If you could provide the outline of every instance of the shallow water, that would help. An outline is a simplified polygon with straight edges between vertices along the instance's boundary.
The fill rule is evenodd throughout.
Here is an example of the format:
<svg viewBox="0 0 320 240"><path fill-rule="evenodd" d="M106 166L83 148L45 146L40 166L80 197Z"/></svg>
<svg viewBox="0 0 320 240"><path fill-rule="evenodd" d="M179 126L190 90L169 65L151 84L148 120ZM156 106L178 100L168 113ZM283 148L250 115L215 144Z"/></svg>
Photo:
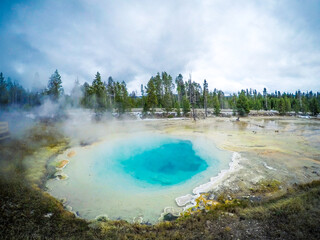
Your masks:
<svg viewBox="0 0 320 240"><path fill-rule="evenodd" d="M231 158L231 153L219 150L211 143L204 138L188 137L180 138L158 134L147 134L141 135L127 134L120 137L107 140L90 147L76 149L77 154L63 171L70 177L66 181L50 180L46 183L50 193L57 198L67 198L68 204L83 217L89 219L95 218L97 215L106 214L112 219L122 218L131 221L135 217L141 216L145 221L156 222L164 208L170 206L176 207L175 198L190 193L193 188L208 181L213 176L217 175L221 169L226 169ZM57 157L63 159L64 155Z"/></svg>

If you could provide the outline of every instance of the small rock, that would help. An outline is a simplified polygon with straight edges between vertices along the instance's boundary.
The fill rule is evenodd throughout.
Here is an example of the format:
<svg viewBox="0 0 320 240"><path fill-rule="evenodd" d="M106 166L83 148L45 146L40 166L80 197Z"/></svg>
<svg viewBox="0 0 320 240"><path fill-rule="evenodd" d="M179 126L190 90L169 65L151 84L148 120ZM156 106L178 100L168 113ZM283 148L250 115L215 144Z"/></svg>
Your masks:
<svg viewBox="0 0 320 240"><path fill-rule="evenodd" d="M54 214L52 213L48 213L44 215L44 217L49 218Z"/></svg>
<svg viewBox="0 0 320 240"><path fill-rule="evenodd" d="M312 171L312 173L318 175L316 176L320 176L320 174L318 172L314 171Z"/></svg>
<svg viewBox="0 0 320 240"><path fill-rule="evenodd" d="M172 213L169 213L165 214L163 218L165 222L166 221L172 221L177 219L178 217L173 215Z"/></svg>
<svg viewBox="0 0 320 240"><path fill-rule="evenodd" d="M71 212L72 211L72 207L68 205L65 207L66 210Z"/></svg>

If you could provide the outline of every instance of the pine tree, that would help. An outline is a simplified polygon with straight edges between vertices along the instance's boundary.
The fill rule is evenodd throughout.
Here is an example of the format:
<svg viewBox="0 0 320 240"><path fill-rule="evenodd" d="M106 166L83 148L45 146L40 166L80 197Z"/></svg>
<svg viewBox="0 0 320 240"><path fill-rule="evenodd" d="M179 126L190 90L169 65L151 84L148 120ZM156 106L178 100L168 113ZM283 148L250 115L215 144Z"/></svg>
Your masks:
<svg viewBox="0 0 320 240"><path fill-rule="evenodd" d="M178 97L178 101L180 105L181 105L183 97L186 93L185 90L185 86L183 81L183 77L180 73L176 78L175 82L177 87Z"/></svg>
<svg viewBox="0 0 320 240"><path fill-rule="evenodd" d="M291 103L289 97L288 99L286 95L284 98L285 106L285 110L286 112L290 112L291 110Z"/></svg>
<svg viewBox="0 0 320 240"><path fill-rule="evenodd" d="M126 111L131 109L129 103L128 91L127 90L126 84L123 80L120 85L121 87L121 94L122 98L121 105L121 113L127 112Z"/></svg>
<svg viewBox="0 0 320 240"><path fill-rule="evenodd" d="M265 110L269 109L268 108L268 105L267 92L266 88L264 88L263 92L264 100L265 98L264 104L265 102L264 107L265 105Z"/></svg>
<svg viewBox="0 0 320 240"><path fill-rule="evenodd" d="M163 99L163 104L164 110L165 110L167 114L171 111L172 111L172 103L171 94L168 92L166 92Z"/></svg>
<svg viewBox="0 0 320 240"><path fill-rule="evenodd" d="M196 83L191 81L191 75L190 73L189 84L188 82L189 87L189 91L190 101L192 109L192 118L193 118L195 122L196 120L196 113L195 109L196 101L197 97L196 99Z"/></svg>
<svg viewBox="0 0 320 240"><path fill-rule="evenodd" d="M90 88L90 95L93 96L94 102L94 107L97 112L105 111L107 107L106 98L106 89L101 79L101 76L99 72L97 72L97 73L91 87Z"/></svg>
<svg viewBox="0 0 320 240"><path fill-rule="evenodd" d="M284 115L286 112L286 104L284 98L281 97L278 102L278 110L280 115Z"/></svg>
<svg viewBox="0 0 320 240"><path fill-rule="evenodd" d="M153 114L158 103L157 99L156 90L153 77L148 82L146 90L147 96L146 102L147 106L147 108L151 108L151 110Z"/></svg>
<svg viewBox="0 0 320 240"><path fill-rule="evenodd" d="M216 94L213 99L214 114L217 116L219 115L221 111L220 110L220 104L218 98L218 97Z"/></svg>
<svg viewBox="0 0 320 240"><path fill-rule="evenodd" d="M48 88L47 93L51 98L53 101L57 101L62 94L63 94L63 90L61 77L57 69L51 76L48 83Z"/></svg>
<svg viewBox="0 0 320 240"><path fill-rule="evenodd" d="M236 106L237 108L238 113L240 116L244 116L248 114L250 111L247 97L245 95L245 91L244 93L243 89L239 95Z"/></svg>
<svg viewBox="0 0 320 240"><path fill-rule="evenodd" d="M167 113L172 110L173 103L172 98L172 89L173 85L172 81L172 77L165 72L163 72L162 75L162 81L164 88L164 95L162 101L163 107L164 109Z"/></svg>
<svg viewBox="0 0 320 240"><path fill-rule="evenodd" d="M299 100L297 99L293 99L292 103L292 107L296 114L299 113L300 109L300 107Z"/></svg>
<svg viewBox="0 0 320 240"><path fill-rule="evenodd" d="M142 113L147 113L150 109L148 106L146 99L144 88L143 84L141 84L141 103L142 109L143 107Z"/></svg>
<svg viewBox="0 0 320 240"><path fill-rule="evenodd" d="M155 107L157 106L162 107L163 103L162 101L163 99L164 91L163 84L163 80L158 72L157 75L154 77L152 77L153 81L153 86L154 84L155 91L157 102L156 106Z"/></svg>
<svg viewBox="0 0 320 240"><path fill-rule="evenodd" d="M189 111L190 113L190 102L188 100L186 96L184 96L182 100L182 108L184 116L186 116Z"/></svg>
<svg viewBox="0 0 320 240"><path fill-rule="evenodd" d="M313 115L315 116L319 114L320 110L318 101L316 97L314 97L316 96L312 97L310 104L310 110L312 114Z"/></svg>
<svg viewBox="0 0 320 240"><path fill-rule="evenodd" d="M301 109L304 114L306 114L309 110L308 102L306 97L304 96L302 99L302 108Z"/></svg>
<svg viewBox="0 0 320 240"><path fill-rule="evenodd" d="M93 106L93 104L91 100L91 93L90 86L86 81L81 87L81 89L83 96L81 100L82 107L83 106L87 108L92 108Z"/></svg>
<svg viewBox="0 0 320 240"><path fill-rule="evenodd" d="M122 98L121 90L121 86L119 82L115 82L114 85L114 105L115 109L118 113L118 114L122 113L122 108L121 104L122 100L121 98Z"/></svg>
<svg viewBox="0 0 320 240"><path fill-rule="evenodd" d="M0 105L4 106L8 104L9 100L9 98L7 88L7 84L4 77L3 78L3 74L1 71L0 76Z"/></svg>
<svg viewBox="0 0 320 240"><path fill-rule="evenodd" d="M107 93L108 93L109 103L109 104L110 107L111 109L115 102L115 86L114 86L115 84L112 77L110 76L109 75L108 81L106 85Z"/></svg>
<svg viewBox="0 0 320 240"><path fill-rule="evenodd" d="M175 110L177 114L178 117L182 116L181 115L180 107L179 102L176 102L175 105Z"/></svg>

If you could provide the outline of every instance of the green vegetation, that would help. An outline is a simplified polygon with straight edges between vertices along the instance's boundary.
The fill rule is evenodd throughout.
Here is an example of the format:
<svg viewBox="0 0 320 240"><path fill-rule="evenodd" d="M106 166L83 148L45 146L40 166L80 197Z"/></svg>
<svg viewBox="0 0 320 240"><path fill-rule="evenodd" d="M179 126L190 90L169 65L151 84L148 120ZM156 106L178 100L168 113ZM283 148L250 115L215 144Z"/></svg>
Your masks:
<svg viewBox="0 0 320 240"><path fill-rule="evenodd" d="M320 93L306 92L297 91L294 93L280 93L278 90L273 93L268 93L265 87L262 94L252 89L242 90L236 94L226 96L223 91L215 89L209 92L208 82L204 79L203 86L196 82L191 80L191 75L188 81L184 81L183 76L179 73L174 82L171 75L165 72L159 73L151 77L146 86L141 85L141 96L136 92L128 93L127 87L125 82L115 82L111 75L105 83L98 71L91 85L86 82L82 85L76 80L73 89L69 95L64 94L62 86L62 79L57 69L50 78L46 89L40 90L29 91L25 89L15 81L13 83L10 78L5 79L2 73L0 73L0 106L5 109L12 105L28 108L39 105L48 97L54 101L62 98L63 106L83 107L93 109L97 112L114 111L120 115L133 108L142 108L144 113L150 111L154 114L155 108L162 108L167 114L177 108L177 103L182 109L182 113L186 116L192 107L192 113L195 108L203 108L207 117L207 108L214 108L214 114L219 116L221 109L233 109L234 113L244 116L248 114L250 110L277 110L282 116L291 111L297 112L309 113L315 116L320 113Z"/></svg>
<svg viewBox="0 0 320 240"><path fill-rule="evenodd" d="M90 103L93 108L97 111L102 111L106 109L107 108L106 93L106 89L102 81L101 80L101 76L99 72L98 71L92 83L92 86L88 88L88 92L87 94L91 99Z"/></svg>
<svg viewBox="0 0 320 240"><path fill-rule="evenodd" d="M176 102L175 106L175 110L177 114L178 117L182 116L181 115L180 107L179 102Z"/></svg>
<svg viewBox="0 0 320 240"><path fill-rule="evenodd" d="M220 105L217 94L216 96L213 97L213 105L214 109L214 113L217 117L219 115L221 111L220 109Z"/></svg>
<svg viewBox="0 0 320 240"><path fill-rule="evenodd" d="M236 106L237 108L238 113L240 116L244 116L248 114L250 110L249 108L249 104L248 99L246 96L244 91L241 91L240 95L239 93L239 98L238 98Z"/></svg>
<svg viewBox="0 0 320 240"><path fill-rule="evenodd" d="M57 69L51 76L48 83L47 94L48 95L50 96L53 101L58 101L59 97L63 94L63 90L61 77Z"/></svg>
<svg viewBox="0 0 320 240"><path fill-rule="evenodd" d="M146 90L147 94L146 105L147 106L146 108L147 112L151 107L152 114L155 110L156 105L157 107L158 102L156 94L156 90L155 86L154 81L155 80L151 79L150 80L148 83Z"/></svg>
<svg viewBox="0 0 320 240"><path fill-rule="evenodd" d="M190 112L190 104L187 98L184 96L182 101L182 105L183 113L185 116Z"/></svg>
<svg viewBox="0 0 320 240"><path fill-rule="evenodd" d="M275 192L279 190L280 188L280 182L276 180L262 180L258 182L256 187L251 189L250 190L254 193L266 193Z"/></svg>

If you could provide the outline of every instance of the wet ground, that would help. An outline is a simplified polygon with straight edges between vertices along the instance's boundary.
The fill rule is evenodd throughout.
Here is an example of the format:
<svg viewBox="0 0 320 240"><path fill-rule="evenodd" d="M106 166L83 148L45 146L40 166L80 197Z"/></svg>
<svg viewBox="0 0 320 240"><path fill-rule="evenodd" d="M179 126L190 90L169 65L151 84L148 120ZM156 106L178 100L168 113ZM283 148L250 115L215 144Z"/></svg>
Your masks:
<svg viewBox="0 0 320 240"><path fill-rule="evenodd" d="M320 178L320 121L315 119L304 119L292 117L249 117L247 118L240 118L240 121L236 121L236 118L210 118L194 122L189 119L163 119L116 122L94 125L90 135L84 128L73 127L73 131L77 130L77 139L73 141L76 144L102 140L107 137L109 139L116 136L124 136L129 133L131 134L150 133L168 134L176 137L198 139L205 139L205 143L232 152L239 152L241 155L240 167L226 175L212 190L217 192L222 189L231 191L237 193L245 194L249 189L261 180L277 180L281 182L284 189L292 184L309 182ZM99 132L99 136L95 139L95 132ZM187 191L185 194L192 193Z"/></svg>

